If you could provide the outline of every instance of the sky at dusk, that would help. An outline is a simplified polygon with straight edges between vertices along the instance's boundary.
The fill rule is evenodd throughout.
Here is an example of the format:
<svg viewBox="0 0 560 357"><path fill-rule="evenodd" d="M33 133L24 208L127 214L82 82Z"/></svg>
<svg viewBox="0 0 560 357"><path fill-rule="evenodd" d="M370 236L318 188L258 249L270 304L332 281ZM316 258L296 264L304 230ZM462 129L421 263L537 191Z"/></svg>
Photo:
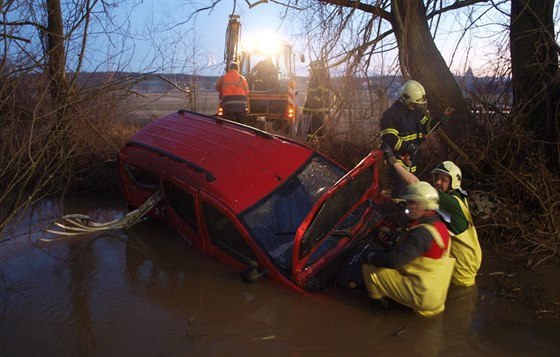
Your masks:
<svg viewBox="0 0 560 357"><path fill-rule="evenodd" d="M129 66L133 71L154 68L172 68L176 71L181 71L185 69L181 63L188 62L192 52L196 52L198 65L204 74L220 73L224 67L223 61L224 55L225 36L229 18L234 9L234 2L230 0L223 0L211 10L200 11L193 16L196 10L207 6L211 1L157 0L145 0L131 8L124 7L113 9L121 21L126 17L130 23L130 27L134 35L127 41L134 42L133 50L134 54L133 59ZM252 33L266 34L264 33L276 34L290 41L290 36L280 29L282 22L280 18L283 8L273 3L268 3L249 8L245 1L238 1L234 13L241 16L242 31L243 37ZM155 45L161 47L154 52ZM178 26L170 27L173 24L181 24ZM185 67L193 67L188 63ZM195 51L192 46L197 46Z"/></svg>
<svg viewBox="0 0 560 357"><path fill-rule="evenodd" d="M194 67L196 72L206 76L220 74L225 66L223 62L225 37L229 16L234 10L234 0L222 0L211 10L200 11L194 16L195 11L206 7L215 1L205 0L186 1L182 0L144 0L131 6L119 5L113 9L118 21L128 21L132 35L125 38L126 53L118 57L110 51L118 52L113 43L104 42L96 59L103 62L103 56L111 59L104 62L105 70L114 70L118 63L118 68L134 71L144 71L192 73ZM476 75L478 69L489 65L498 45L499 38L487 37L490 27L481 27L472 34L461 39L462 47L454 48L462 33L462 18L457 15L451 15L441 24L435 43L453 71L461 74L471 65ZM297 20L292 22L282 21L281 16L286 8L273 2L264 3L250 8L245 1L237 0L234 14L241 15L242 35L247 36L253 33L274 33L292 42L297 55L306 51L295 38L299 30ZM298 63L297 75L307 75L306 64ZM131 62L121 63L123 58L132 58ZM250 4L257 4L258 0L251 0Z"/></svg>

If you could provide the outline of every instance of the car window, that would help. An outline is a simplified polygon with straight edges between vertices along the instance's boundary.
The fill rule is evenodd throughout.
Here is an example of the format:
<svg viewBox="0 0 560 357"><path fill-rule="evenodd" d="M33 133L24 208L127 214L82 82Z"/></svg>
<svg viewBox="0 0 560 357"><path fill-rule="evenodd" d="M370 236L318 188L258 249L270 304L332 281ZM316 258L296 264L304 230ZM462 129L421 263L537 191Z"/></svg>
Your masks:
<svg viewBox="0 0 560 357"><path fill-rule="evenodd" d="M125 169L129 176L132 180L139 188L150 191L156 191L159 187L159 178L156 174L146 171L135 166L129 164L125 164Z"/></svg>
<svg viewBox="0 0 560 357"><path fill-rule="evenodd" d="M173 210L179 214L187 224L188 223L193 229L198 230L198 226L196 216L195 203L193 195L166 181L165 180L163 185L166 198Z"/></svg>
<svg viewBox="0 0 560 357"><path fill-rule="evenodd" d="M257 242L287 277L291 272L292 255L295 232L318 199L335 183L344 175L345 171L338 166L319 156L314 156L295 174L276 190L241 215L241 220Z"/></svg>
<svg viewBox="0 0 560 357"><path fill-rule="evenodd" d="M242 235L228 217L215 208L205 203L203 203L204 218L210 239L213 244L219 247L236 259L247 265L248 265L256 261L256 257L250 246L248 244L244 239Z"/></svg>
<svg viewBox="0 0 560 357"><path fill-rule="evenodd" d="M348 229L358 222L360 217L369 205L362 205L360 209L350 212L352 207L357 204L364 195L371 187L375 174L375 170L376 166L371 165L364 169L360 170L359 174L345 184L338 187L336 191L323 202L321 207L312 223L307 229L301 240L301 246L298 259L301 259L332 230L334 229L336 224L342 220L341 224L336 226L336 230L344 230ZM336 242L340 237L338 234L334 241ZM346 215L348 215L343 221L342 218Z"/></svg>

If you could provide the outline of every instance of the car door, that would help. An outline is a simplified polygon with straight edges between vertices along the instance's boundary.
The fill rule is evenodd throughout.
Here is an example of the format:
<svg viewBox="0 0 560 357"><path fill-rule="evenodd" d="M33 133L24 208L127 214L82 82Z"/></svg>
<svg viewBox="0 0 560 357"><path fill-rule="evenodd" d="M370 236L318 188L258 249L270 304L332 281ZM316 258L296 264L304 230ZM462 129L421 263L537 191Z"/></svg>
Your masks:
<svg viewBox="0 0 560 357"><path fill-rule="evenodd" d="M200 194L200 211L205 239L205 251L209 254L231 265L239 267L258 266L258 260L257 256L258 252L248 241L248 234L235 215L218 201L205 194Z"/></svg>
<svg viewBox="0 0 560 357"><path fill-rule="evenodd" d="M197 211L197 190L179 179L175 177L162 179L162 185L168 208L167 217L177 229L182 237L192 246L202 251L204 248L202 234Z"/></svg>
<svg viewBox="0 0 560 357"><path fill-rule="evenodd" d="M335 259L341 252L364 237L363 232L371 224L372 204L372 199L380 195L378 165L381 161L382 157L380 152L376 151L371 153L327 191L317 202L298 229L295 236L292 260L292 279L298 286L304 286L306 281Z"/></svg>

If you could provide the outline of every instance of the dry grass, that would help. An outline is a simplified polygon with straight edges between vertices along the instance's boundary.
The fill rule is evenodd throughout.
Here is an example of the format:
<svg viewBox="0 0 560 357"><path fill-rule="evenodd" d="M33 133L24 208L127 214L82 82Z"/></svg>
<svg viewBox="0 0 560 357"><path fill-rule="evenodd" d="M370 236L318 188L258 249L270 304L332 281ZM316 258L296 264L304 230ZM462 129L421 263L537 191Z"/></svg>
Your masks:
<svg viewBox="0 0 560 357"><path fill-rule="evenodd" d="M478 217L478 227L484 234L485 240L507 250L509 254L530 257L532 265L536 265L549 258L558 256L560 245L560 230L557 225L560 220L560 177L552 172L547 166L542 146L529 134L513 123L518 122L515 118L496 115L488 115L479 118L472 135L463 139L460 143L471 158L476 158L475 162L482 174L472 176L477 180L472 184L475 189L472 201Z"/></svg>

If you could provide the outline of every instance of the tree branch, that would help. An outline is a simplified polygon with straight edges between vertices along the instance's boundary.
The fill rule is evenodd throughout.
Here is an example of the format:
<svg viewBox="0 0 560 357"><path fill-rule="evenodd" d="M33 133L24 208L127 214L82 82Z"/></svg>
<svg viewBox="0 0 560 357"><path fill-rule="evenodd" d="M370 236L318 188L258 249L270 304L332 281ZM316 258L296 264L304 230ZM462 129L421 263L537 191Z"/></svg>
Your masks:
<svg viewBox="0 0 560 357"><path fill-rule="evenodd" d="M439 9L427 14L427 19L431 19L432 18L448 11L459 9L479 3L486 3L492 0L457 0L456 2L448 6ZM504 0L501 2L505 2L508 0Z"/></svg>
<svg viewBox="0 0 560 357"><path fill-rule="evenodd" d="M21 37L8 34L4 33L0 33L0 41L2 41L2 39L10 39L24 42L30 44L31 44L31 40L26 38Z"/></svg>
<svg viewBox="0 0 560 357"><path fill-rule="evenodd" d="M348 8L353 8L361 10L365 12L373 14L378 16L388 21L392 21L392 14L380 6L374 5L364 4L358 1L346 0L319 0L320 3L324 3Z"/></svg>

